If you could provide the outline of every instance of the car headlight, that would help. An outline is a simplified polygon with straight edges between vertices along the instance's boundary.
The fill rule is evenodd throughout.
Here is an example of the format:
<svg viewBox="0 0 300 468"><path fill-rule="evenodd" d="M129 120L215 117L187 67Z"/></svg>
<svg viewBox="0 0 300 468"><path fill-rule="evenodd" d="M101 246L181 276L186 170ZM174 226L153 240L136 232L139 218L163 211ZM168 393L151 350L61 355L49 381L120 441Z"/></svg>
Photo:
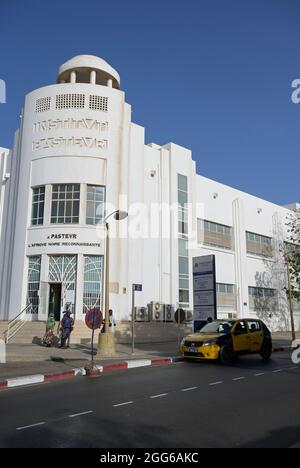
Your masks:
<svg viewBox="0 0 300 468"><path fill-rule="evenodd" d="M202 346L209 346L213 344L216 344L217 343L217 339L212 339L210 340L209 340L203 343Z"/></svg>

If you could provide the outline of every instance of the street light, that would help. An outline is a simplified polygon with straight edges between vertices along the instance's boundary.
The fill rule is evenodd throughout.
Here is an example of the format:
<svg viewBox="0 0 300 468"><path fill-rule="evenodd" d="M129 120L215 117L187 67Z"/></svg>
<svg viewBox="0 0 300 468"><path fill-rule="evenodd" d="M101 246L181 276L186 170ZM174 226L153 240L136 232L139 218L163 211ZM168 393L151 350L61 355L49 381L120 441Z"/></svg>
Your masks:
<svg viewBox="0 0 300 468"><path fill-rule="evenodd" d="M291 260L290 256L293 255L299 255L300 253L300 249L296 249L289 252L283 252L284 259L287 267L288 292L290 315L291 324L292 338L293 342L296 338L295 330L294 315L293 310L292 291L291 278L291 274L290 270Z"/></svg>
<svg viewBox="0 0 300 468"><path fill-rule="evenodd" d="M113 216L115 220L120 221L124 219L128 216L128 212L117 210L112 212L105 217L102 223L106 227L106 232L105 267L105 324L104 333L100 332L98 340L98 349L101 353L101 355L106 355L106 356L115 354L115 347L114 334L109 332L109 226L108 219Z"/></svg>

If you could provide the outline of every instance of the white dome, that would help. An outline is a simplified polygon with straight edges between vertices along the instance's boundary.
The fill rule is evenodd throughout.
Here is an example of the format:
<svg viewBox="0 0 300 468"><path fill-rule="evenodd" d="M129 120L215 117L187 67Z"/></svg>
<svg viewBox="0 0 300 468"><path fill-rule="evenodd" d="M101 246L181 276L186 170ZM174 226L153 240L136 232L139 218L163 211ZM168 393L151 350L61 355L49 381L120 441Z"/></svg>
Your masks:
<svg viewBox="0 0 300 468"><path fill-rule="evenodd" d="M104 81L108 79L112 79L114 88L120 88L120 77L116 70L109 65L106 61L99 57L91 55L79 55L72 58L60 66L58 71L57 82L68 81L71 71L76 71L78 77L77 82L89 82L88 75L89 71L95 70L97 75L96 84L104 84Z"/></svg>

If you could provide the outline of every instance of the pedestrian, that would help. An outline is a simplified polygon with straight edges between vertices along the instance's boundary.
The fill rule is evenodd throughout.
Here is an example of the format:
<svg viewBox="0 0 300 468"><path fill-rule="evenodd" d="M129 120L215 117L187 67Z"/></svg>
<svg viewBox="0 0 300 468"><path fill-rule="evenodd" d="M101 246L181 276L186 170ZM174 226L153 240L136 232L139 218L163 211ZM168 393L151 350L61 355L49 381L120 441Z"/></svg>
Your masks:
<svg viewBox="0 0 300 468"><path fill-rule="evenodd" d="M116 326L116 322L115 322L113 314L113 310L111 309L109 309L109 322L110 332L114 333L114 327Z"/></svg>
<svg viewBox="0 0 300 468"><path fill-rule="evenodd" d="M60 348L62 348L66 347L66 342L67 342L69 338L73 328L74 322L73 318L71 317L71 313L68 307L66 305L66 309L63 317L61 321L61 339Z"/></svg>
<svg viewBox="0 0 300 468"><path fill-rule="evenodd" d="M55 320L54 315L53 313L50 313L46 323L46 330L44 335L42 339L42 345L43 343L46 347L50 347L53 345L54 335L54 329L56 324Z"/></svg>

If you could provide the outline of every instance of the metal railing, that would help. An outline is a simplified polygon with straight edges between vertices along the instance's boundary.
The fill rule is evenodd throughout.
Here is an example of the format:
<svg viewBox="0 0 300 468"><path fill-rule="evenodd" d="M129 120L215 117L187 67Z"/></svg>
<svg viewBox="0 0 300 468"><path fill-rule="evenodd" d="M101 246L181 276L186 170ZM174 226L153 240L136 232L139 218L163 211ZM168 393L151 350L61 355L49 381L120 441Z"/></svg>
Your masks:
<svg viewBox="0 0 300 468"><path fill-rule="evenodd" d="M25 307L17 316L8 323L8 327L4 334L5 343L7 344L11 338L17 334L24 325L26 322L24 319L27 313L31 313L32 309L32 305L31 303Z"/></svg>

